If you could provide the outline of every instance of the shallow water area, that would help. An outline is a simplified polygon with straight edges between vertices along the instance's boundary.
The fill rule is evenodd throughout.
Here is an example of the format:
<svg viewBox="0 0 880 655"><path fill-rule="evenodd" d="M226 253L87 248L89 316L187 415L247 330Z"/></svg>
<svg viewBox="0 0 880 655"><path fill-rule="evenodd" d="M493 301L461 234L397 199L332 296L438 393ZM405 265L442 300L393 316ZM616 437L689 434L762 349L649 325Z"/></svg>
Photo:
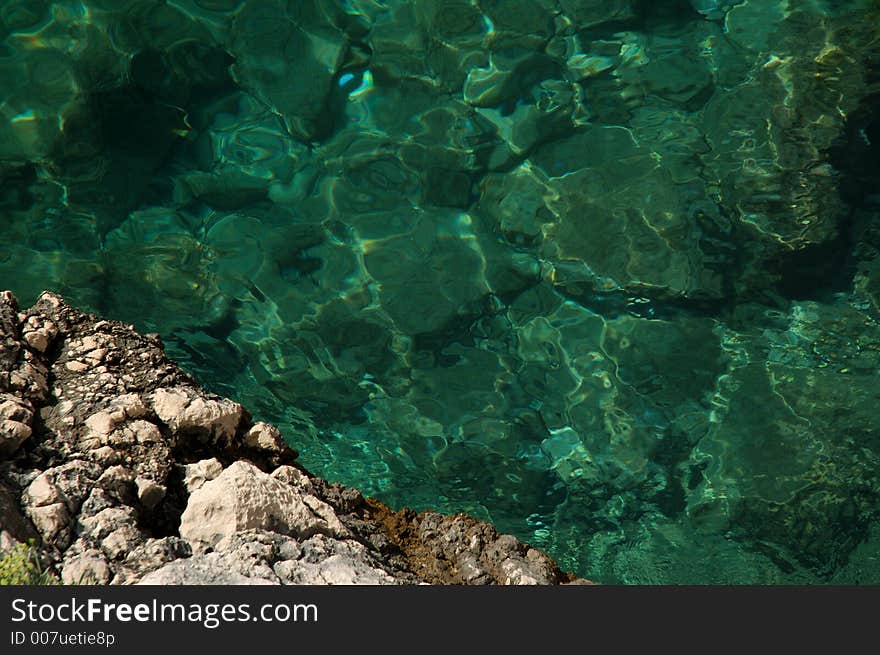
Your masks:
<svg viewBox="0 0 880 655"><path fill-rule="evenodd" d="M47 287L79 306L162 335L170 354L205 385L280 427L309 469L394 505L468 512L549 552L562 566L597 581L628 584L879 583L880 343L880 5L872 0L471 0L84 0L0 2L0 280L26 305Z"/></svg>

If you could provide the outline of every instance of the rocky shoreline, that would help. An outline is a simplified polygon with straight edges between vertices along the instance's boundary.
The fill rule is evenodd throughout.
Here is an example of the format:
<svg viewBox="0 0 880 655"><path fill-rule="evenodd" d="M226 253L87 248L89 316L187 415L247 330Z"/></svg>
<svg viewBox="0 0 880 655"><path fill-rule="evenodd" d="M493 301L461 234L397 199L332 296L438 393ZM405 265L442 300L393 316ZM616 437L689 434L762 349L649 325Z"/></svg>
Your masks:
<svg viewBox="0 0 880 655"><path fill-rule="evenodd" d="M8 291L0 293L0 551L34 540L45 563L66 584L565 584L587 582L562 571L547 555L466 515L447 516L432 512L396 511L347 487L320 479L297 464L297 455L274 426L255 422L243 406L205 391L165 355L159 336L138 334L132 326L82 313L51 292L43 293L32 308L20 311L15 297Z"/></svg>

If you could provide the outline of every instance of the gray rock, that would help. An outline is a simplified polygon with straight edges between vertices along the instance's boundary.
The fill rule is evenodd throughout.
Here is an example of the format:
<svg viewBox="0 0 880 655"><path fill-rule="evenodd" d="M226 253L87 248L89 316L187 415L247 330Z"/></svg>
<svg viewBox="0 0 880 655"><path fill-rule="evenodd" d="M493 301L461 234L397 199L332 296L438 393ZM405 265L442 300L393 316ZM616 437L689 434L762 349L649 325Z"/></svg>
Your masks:
<svg viewBox="0 0 880 655"><path fill-rule="evenodd" d="M112 584L131 584L138 581L146 574L156 570L168 563L183 558L189 558L192 554L192 550L188 543L178 537L150 538L130 551L121 564L116 566L116 576L112 579Z"/></svg>
<svg viewBox="0 0 880 655"><path fill-rule="evenodd" d="M520 542L511 535L501 535L490 525L464 515L447 516L432 512L425 512L412 519L411 525L417 539L405 545L411 560L423 569L419 573L430 581L458 584L547 585L566 581L565 577L547 555Z"/></svg>
<svg viewBox="0 0 880 655"><path fill-rule="evenodd" d="M83 535L98 542L102 542L111 535L124 528L133 527L136 523L136 512L132 507L116 506L103 509L93 515L79 518L79 526Z"/></svg>
<svg viewBox="0 0 880 655"><path fill-rule="evenodd" d="M144 541L144 538L140 531L134 526L130 525L124 525L113 531L102 540L101 547L110 560L121 560L130 552Z"/></svg>
<svg viewBox="0 0 880 655"><path fill-rule="evenodd" d="M146 478L139 477L135 480L138 498L145 507L151 509L160 503L167 492L166 487Z"/></svg>
<svg viewBox="0 0 880 655"><path fill-rule="evenodd" d="M233 534L220 540L214 547L214 551L185 559L176 559L143 577L140 584L279 584L279 579L273 571L271 563L281 556L301 553L294 540L288 537L256 530Z"/></svg>
<svg viewBox="0 0 880 655"><path fill-rule="evenodd" d="M0 296L0 333L5 341L4 348L0 350L0 370L10 371L15 365L14 350L9 347L16 343L20 336L20 323L18 317L18 305L17 300L11 291L1 291Z"/></svg>
<svg viewBox="0 0 880 655"><path fill-rule="evenodd" d="M278 584L277 577L275 581L259 577L249 577L230 569L230 558L216 553L211 553L187 559L176 560L145 576L135 584L142 585L265 585Z"/></svg>
<svg viewBox="0 0 880 655"><path fill-rule="evenodd" d="M4 420L0 422L0 457L5 458L15 453L21 445L25 441L31 436L32 430L30 426L21 422L8 420Z"/></svg>
<svg viewBox="0 0 880 655"><path fill-rule="evenodd" d="M26 497L43 498L38 494L51 493L53 503L57 497L64 502L71 514L77 513L83 501L90 493L96 481L102 473L101 468L93 463L79 459L73 459L65 463L47 470L32 482ZM41 482L37 483L41 477L45 479ZM57 490L50 492L51 487ZM35 502L39 505L47 503Z"/></svg>
<svg viewBox="0 0 880 655"><path fill-rule="evenodd" d="M301 559L281 561L275 564L274 570L283 584L371 585L393 585L401 583L386 571L376 566L365 545L353 540L337 540L329 539L323 535L316 535L303 544L303 555Z"/></svg>
<svg viewBox="0 0 880 655"><path fill-rule="evenodd" d="M32 539L38 539L38 534L31 522L22 515L16 496L6 485L0 484L0 550L4 550L15 543L26 543Z"/></svg>
<svg viewBox="0 0 880 655"><path fill-rule="evenodd" d="M116 501L123 502L131 498L134 488L134 473L130 468L120 465L108 467L98 479L98 484L112 496Z"/></svg>

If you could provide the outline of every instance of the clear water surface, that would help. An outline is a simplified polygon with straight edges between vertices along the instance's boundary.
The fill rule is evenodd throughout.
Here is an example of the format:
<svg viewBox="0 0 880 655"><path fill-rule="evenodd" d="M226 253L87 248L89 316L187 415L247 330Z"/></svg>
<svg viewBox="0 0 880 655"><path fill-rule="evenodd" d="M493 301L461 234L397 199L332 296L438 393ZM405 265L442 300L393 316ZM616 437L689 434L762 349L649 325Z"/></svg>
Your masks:
<svg viewBox="0 0 880 655"><path fill-rule="evenodd" d="M162 334L171 355L209 387L279 425L311 470L398 506L469 512L546 550L565 567L599 581L621 583L879 583L880 403L880 175L878 151L880 5L869 0L19 0L0 1L0 283L27 304L48 287L86 309Z"/></svg>

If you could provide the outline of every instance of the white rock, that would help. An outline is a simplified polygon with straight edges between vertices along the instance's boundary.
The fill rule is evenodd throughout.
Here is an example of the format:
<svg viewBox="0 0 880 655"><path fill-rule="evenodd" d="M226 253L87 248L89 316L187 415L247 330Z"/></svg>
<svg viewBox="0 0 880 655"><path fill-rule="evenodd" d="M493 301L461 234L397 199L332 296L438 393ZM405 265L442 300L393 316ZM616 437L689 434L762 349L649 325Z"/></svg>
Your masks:
<svg viewBox="0 0 880 655"><path fill-rule="evenodd" d="M87 353L82 357L92 365L96 365L102 362L108 351L106 348L97 348Z"/></svg>
<svg viewBox="0 0 880 655"><path fill-rule="evenodd" d="M115 464L121 460L121 454L109 445L105 445L92 449L91 454L92 458L98 462L105 465Z"/></svg>
<svg viewBox="0 0 880 655"><path fill-rule="evenodd" d="M259 470L256 466L245 461L237 461L224 470L216 479L207 482L191 495L181 518L180 535L191 542L214 545L224 537L244 530L259 529L290 535L302 540L318 533L343 538L350 535L329 505Z"/></svg>
<svg viewBox="0 0 880 655"><path fill-rule="evenodd" d="M36 330L24 334L23 337L26 343L32 348L40 352L45 352L49 345L50 341L49 336L44 331Z"/></svg>
<svg viewBox="0 0 880 655"><path fill-rule="evenodd" d="M139 395L135 393L119 395L114 401L114 405L123 409L126 417L135 419L143 417L149 410Z"/></svg>
<svg viewBox="0 0 880 655"><path fill-rule="evenodd" d="M126 499L130 494L134 485L134 472L128 467L120 465L114 465L109 467L102 473L97 482L102 488L108 491L111 495L119 500Z"/></svg>
<svg viewBox="0 0 880 655"><path fill-rule="evenodd" d="M284 450L285 445L281 433L275 426L262 422L257 422L244 436L244 441L245 445L251 448L272 452L279 452Z"/></svg>
<svg viewBox="0 0 880 655"><path fill-rule="evenodd" d="M49 505L30 507L25 508L26 513L42 537L44 541L51 543L56 543L56 538L65 533L71 519L66 504L62 502L58 502Z"/></svg>
<svg viewBox="0 0 880 655"><path fill-rule="evenodd" d="M337 554L333 555L318 563L295 561L286 561L278 562L274 567L275 572L284 584L346 585L392 585L397 584L396 580L386 572L369 566L360 561Z"/></svg>
<svg viewBox="0 0 880 655"><path fill-rule="evenodd" d="M33 407L30 402L10 394L0 394L0 458L12 455L32 434L31 424L33 417Z"/></svg>
<svg viewBox="0 0 880 655"><path fill-rule="evenodd" d="M102 443L106 443L110 434L114 431L118 423L125 419L124 411L115 408L113 409L107 409L94 413L86 419L85 424L88 431L88 436Z"/></svg>
<svg viewBox="0 0 880 655"><path fill-rule="evenodd" d="M271 474L272 477L288 484L298 486L308 493L312 493L313 485L311 479L304 473L295 467L290 465L281 465L274 470Z"/></svg>
<svg viewBox="0 0 880 655"><path fill-rule="evenodd" d="M97 337L92 335L88 335L81 339L78 345L78 350L83 352L87 352L94 349L99 347L100 343Z"/></svg>
<svg viewBox="0 0 880 655"><path fill-rule="evenodd" d="M130 426L126 425L116 429L109 435L108 441L111 445L118 446L129 446L135 444L137 440L137 436Z"/></svg>
<svg viewBox="0 0 880 655"><path fill-rule="evenodd" d="M30 424L33 416L33 407L29 401L19 398L12 394L0 394L0 420L8 420Z"/></svg>
<svg viewBox="0 0 880 655"><path fill-rule="evenodd" d="M16 547L21 542L16 539L11 533L6 530L0 530L0 552L6 552L11 549Z"/></svg>
<svg viewBox="0 0 880 655"><path fill-rule="evenodd" d="M108 467L101 475L98 480L98 484L130 484L134 479L134 474L130 468L119 465Z"/></svg>
<svg viewBox="0 0 880 655"><path fill-rule="evenodd" d="M243 410L241 405L227 399L214 400L202 398L189 389L180 387L173 389L158 389L151 395L153 409L159 418L174 431L198 432L210 435L219 441L230 441L235 434L242 417Z"/></svg>
<svg viewBox="0 0 880 655"><path fill-rule="evenodd" d="M23 500L25 505L35 507L45 506L63 501L63 497L47 472L43 472L34 479L25 491L23 495Z"/></svg>
<svg viewBox="0 0 880 655"><path fill-rule="evenodd" d="M142 477L138 477L135 481L138 497L145 507L151 509L157 505L164 498L167 491L166 487L155 482L155 481Z"/></svg>
<svg viewBox="0 0 880 655"><path fill-rule="evenodd" d="M220 461L215 458L210 458L191 464L185 465L184 470L184 485L190 494L200 488L205 482L215 479L223 471L223 467Z"/></svg>
<svg viewBox="0 0 880 655"><path fill-rule="evenodd" d="M509 558L501 563L500 567L504 574L503 584L508 585L537 585L541 583L532 573L523 561Z"/></svg>
<svg viewBox="0 0 880 655"><path fill-rule="evenodd" d="M354 585L390 585L397 584L396 580L384 570L375 567L369 560L366 547L362 544L351 539L339 540L329 539L322 535L317 535L302 544L303 553L300 558L277 562L273 568L283 584Z"/></svg>
<svg viewBox="0 0 880 655"><path fill-rule="evenodd" d="M57 327L54 322L35 316L29 316L22 336L26 343L32 348L40 352L45 352L52 341L57 337L58 331Z"/></svg>
<svg viewBox="0 0 880 655"><path fill-rule="evenodd" d="M162 441L162 436L157 426L147 421L141 420L135 420L127 426L132 432L137 443L145 444L158 443Z"/></svg>
<svg viewBox="0 0 880 655"><path fill-rule="evenodd" d="M179 417L190 402L190 396L184 389L158 389L152 396L153 409L162 421L170 425Z"/></svg>

